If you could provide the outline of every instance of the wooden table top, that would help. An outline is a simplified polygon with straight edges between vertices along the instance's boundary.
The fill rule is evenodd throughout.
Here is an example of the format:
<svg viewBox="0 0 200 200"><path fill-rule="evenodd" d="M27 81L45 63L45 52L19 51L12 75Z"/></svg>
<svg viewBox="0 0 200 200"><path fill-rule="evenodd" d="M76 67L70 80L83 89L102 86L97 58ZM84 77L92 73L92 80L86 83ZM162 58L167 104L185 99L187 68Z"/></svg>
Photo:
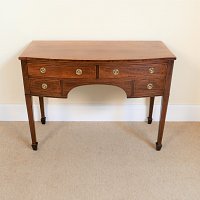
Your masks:
<svg viewBox="0 0 200 200"><path fill-rule="evenodd" d="M175 60L176 58L166 46L163 42L159 41L32 41L20 56L19 59L24 60L37 58L42 59L49 59L72 60L81 60L85 61L89 60L94 61L107 61L130 60L141 60L164 59L170 59Z"/></svg>

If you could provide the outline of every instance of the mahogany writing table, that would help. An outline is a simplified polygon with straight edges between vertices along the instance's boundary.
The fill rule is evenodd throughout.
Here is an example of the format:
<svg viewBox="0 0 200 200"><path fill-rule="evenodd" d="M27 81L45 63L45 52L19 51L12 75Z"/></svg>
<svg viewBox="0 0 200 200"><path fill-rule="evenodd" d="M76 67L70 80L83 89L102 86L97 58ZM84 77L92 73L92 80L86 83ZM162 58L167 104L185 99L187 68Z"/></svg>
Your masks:
<svg viewBox="0 0 200 200"><path fill-rule="evenodd" d="M70 90L78 86L94 84L101 84L118 86L124 90L128 98L133 98L150 97L150 101L148 123L151 124L154 101L155 96L162 96L162 104L161 111L158 134L156 145L156 150L162 149L162 140L170 89L174 61L175 57L162 42L158 41L33 41L25 50L19 58L21 61L24 85L26 103L29 121L33 150L37 150L38 143L36 137L32 104L32 96L38 96L39 98L41 113L41 120L42 124L46 123L43 97L49 97L66 98Z"/></svg>

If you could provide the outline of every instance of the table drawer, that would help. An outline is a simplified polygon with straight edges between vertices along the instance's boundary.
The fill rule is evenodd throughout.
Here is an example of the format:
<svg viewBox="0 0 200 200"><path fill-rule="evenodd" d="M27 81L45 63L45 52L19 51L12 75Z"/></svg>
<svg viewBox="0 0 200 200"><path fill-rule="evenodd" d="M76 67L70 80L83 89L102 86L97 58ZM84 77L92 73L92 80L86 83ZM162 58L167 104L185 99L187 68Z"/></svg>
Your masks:
<svg viewBox="0 0 200 200"><path fill-rule="evenodd" d="M167 65L165 64L157 64L133 65L126 65L118 64L120 65L114 64L113 66L113 64L109 66L100 66L99 69L99 78L128 78L147 77L145 76L154 77L165 77L167 69Z"/></svg>
<svg viewBox="0 0 200 200"><path fill-rule="evenodd" d="M137 97L156 96L160 96L163 95L164 88L165 82L165 80L163 79L145 79L143 80L136 80L134 86L134 96Z"/></svg>
<svg viewBox="0 0 200 200"><path fill-rule="evenodd" d="M56 80L40 79L31 79L29 80L30 90L31 94L36 95L53 96L60 96L61 94L61 87L60 80Z"/></svg>
<svg viewBox="0 0 200 200"><path fill-rule="evenodd" d="M40 62L42 63L28 63L28 73L29 77L40 77L59 78L90 78L95 79L96 77L96 66L81 66L74 64L70 64L60 63L54 64L53 62L47 63L46 62L44 63Z"/></svg>

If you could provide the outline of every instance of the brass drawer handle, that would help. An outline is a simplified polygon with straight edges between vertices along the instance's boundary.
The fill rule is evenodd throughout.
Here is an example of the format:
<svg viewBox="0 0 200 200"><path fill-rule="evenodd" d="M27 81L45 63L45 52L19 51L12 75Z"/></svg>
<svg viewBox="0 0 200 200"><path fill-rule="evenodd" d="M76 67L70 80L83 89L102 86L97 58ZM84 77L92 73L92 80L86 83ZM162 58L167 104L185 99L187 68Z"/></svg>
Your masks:
<svg viewBox="0 0 200 200"><path fill-rule="evenodd" d="M151 83L150 82L147 86L148 91L149 90L153 89L153 84Z"/></svg>
<svg viewBox="0 0 200 200"><path fill-rule="evenodd" d="M118 75L119 74L119 70L118 69L114 69L113 72L114 75Z"/></svg>
<svg viewBox="0 0 200 200"><path fill-rule="evenodd" d="M80 69L76 69L76 75L82 75L82 70Z"/></svg>
<svg viewBox="0 0 200 200"><path fill-rule="evenodd" d="M153 74L155 71L154 67L150 67L149 69L149 73Z"/></svg>
<svg viewBox="0 0 200 200"><path fill-rule="evenodd" d="M45 67L41 67L40 70L40 71L42 74L46 73L46 68Z"/></svg>
<svg viewBox="0 0 200 200"><path fill-rule="evenodd" d="M49 86L45 83L43 83L41 87L42 87L42 89L46 90L48 87Z"/></svg>

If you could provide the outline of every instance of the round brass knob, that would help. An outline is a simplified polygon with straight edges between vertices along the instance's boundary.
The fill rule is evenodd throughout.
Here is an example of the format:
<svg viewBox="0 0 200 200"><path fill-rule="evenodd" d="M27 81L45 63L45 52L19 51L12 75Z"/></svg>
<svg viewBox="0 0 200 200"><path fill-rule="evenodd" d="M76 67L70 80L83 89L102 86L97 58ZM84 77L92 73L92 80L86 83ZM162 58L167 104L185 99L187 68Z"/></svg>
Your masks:
<svg viewBox="0 0 200 200"><path fill-rule="evenodd" d="M45 83L43 83L41 87L42 87L42 89L46 90L48 87L49 86Z"/></svg>
<svg viewBox="0 0 200 200"><path fill-rule="evenodd" d="M153 84L151 83L150 82L147 86L148 91L149 90L153 89Z"/></svg>
<svg viewBox="0 0 200 200"><path fill-rule="evenodd" d="M118 69L114 69L113 72L114 75L118 75L119 74L119 70Z"/></svg>
<svg viewBox="0 0 200 200"><path fill-rule="evenodd" d="M82 70L80 69L76 69L76 75L82 75Z"/></svg>
<svg viewBox="0 0 200 200"><path fill-rule="evenodd" d="M45 67L41 67L40 70L40 71L42 74L46 73L46 68Z"/></svg>
<svg viewBox="0 0 200 200"><path fill-rule="evenodd" d="M153 74L155 71L156 70L152 67L149 68L149 73Z"/></svg>

